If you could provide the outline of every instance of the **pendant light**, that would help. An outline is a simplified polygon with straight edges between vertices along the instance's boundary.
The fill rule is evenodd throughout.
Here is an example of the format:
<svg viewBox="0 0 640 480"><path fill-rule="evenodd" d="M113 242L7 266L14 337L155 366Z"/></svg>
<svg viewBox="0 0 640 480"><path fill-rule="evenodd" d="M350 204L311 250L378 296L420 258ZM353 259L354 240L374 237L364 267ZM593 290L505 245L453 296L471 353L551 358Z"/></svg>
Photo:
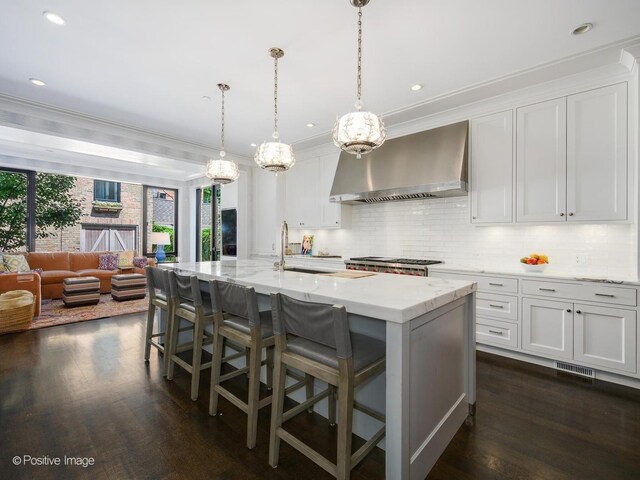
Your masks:
<svg viewBox="0 0 640 480"><path fill-rule="evenodd" d="M231 88L227 85L222 83L217 85L221 92L222 99L221 116L221 146L220 159L214 160L209 160L206 167L206 176L211 179L213 183L222 184L226 184L231 183L237 180L239 176L239 171L236 163L229 160L225 160L226 153L225 148L225 93Z"/></svg>
<svg viewBox="0 0 640 480"><path fill-rule="evenodd" d="M258 148L254 158L256 163L262 168L276 173L288 170L295 164L295 158L292 146L280 142L278 130L278 59L284 57L284 51L279 48L271 48L268 53L274 60L274 132L272 136L275 141L262 143Z"/></svg>
<svg viewBox="0 0 640 480"><path fill-rule="evenodd" d="M362 47L362 8L368 4L370 0L350 0L351 4L358 8L357 72L357 100L355 104L356 111L346 114L336 121L333 131L334 144L347 153L354 154L360 159L362 154L366 154L379 147L384 143L386 136L386 130L382 121L378 116L370 112L362 111L361 93Z"/></svg>

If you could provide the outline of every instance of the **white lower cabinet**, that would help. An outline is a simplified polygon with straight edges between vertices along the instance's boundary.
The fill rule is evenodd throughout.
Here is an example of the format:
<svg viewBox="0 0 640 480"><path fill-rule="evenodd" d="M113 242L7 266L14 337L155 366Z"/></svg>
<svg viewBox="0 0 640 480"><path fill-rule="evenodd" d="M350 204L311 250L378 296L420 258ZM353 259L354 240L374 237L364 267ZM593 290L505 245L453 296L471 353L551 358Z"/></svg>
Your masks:
<svg viewBox="0 0 640 480"><path fill-rule="evenodd" d="M497 320L483 317L476 317L476 341L480 343L510 348L518 348L518 325L516 324Z"/></svg>
<svg viewBox="0 0 640 480"><path fill-rule="evenodd" d="M574 327L574 359L582 363L629 372L636 372L637 334L637 316L636 311L580 304L575 304Z"/></svg>
<svg viewBox="0 0 640 480"><path fill-rule="evenodd" d="M522 349L530 352L548 355L554 358L569 360L573 358L573 303L536 299L522 298Z"/></svg>

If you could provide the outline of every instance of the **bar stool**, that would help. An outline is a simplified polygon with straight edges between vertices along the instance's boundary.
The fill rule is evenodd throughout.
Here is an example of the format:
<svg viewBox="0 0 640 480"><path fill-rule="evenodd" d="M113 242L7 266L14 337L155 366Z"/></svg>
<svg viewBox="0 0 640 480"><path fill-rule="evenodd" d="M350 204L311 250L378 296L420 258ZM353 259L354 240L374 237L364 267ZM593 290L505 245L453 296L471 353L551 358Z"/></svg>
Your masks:
<svg viewBox="0 0 640 480"><path fill-rule="evenodd" d="M207 330L207 326L213 328L213 314L209 294L202 295L198 278L194 275L181 275L169 270L168 277L171 296L174 303L173 314L169 336L168 353L167 379L172 380L174 372L174 364L179 365L191 374L191 400L196 401L198 397L200 374L201 370L211 367L212 362L201 363L203 347L212 343L213 334ZM193 325L193 341L178 345L180 319L184 319ZM191 365L177 354L190 349L193 351L192 361Z"/></svg>
<svg viewBox="0 0 640 480"><path fill-rule="evenodd" d="M168 357L165 346L169 343L168 336L170 329L170 320L172 319L174 303L170 295L168 285L168 271L150 266L145 267L149 296L149 303L146 327L144 361L149 362L151 346L163 353L163 364L162 371L164 376L166 375L168 362ZM157 308L166 312L166 320L164 330L154 333L155 315ZM159 337L164 337L164 343L159 343L156 339Z"/></svg>
<svg viewBox="0 0 640 480"><path fill-rule="evenodd" d="M354 401L354 389L385 370L385 343L361 334L350 333L346 309L342 306L305 302L280 294L272 294L273 329L275 338L274 387L270 433L269 462L272 467L276 467L279 459L280 440L284 440L338 479L349 479L351 471L377 444L386 435L384 425L355 453L351 454L353 409L355 408L384 423L385 416ZM335 415L335 406L332 394L336 386L338 396L337 463L335 464L284 429L282 424L307 408L308 404L329 396L330 416ZM287 367L295 368L326 382L329 386L326 390L286 412L283 412L285 378L282 371Z"/></svg>
<svg viewBox="0 0 640 480"><path fill-rule="evenodd" d="M271 311L259 311L255 289L221 281L214 280L209 282L212 307L214 314L214 352L211 381L209 415L217 415L218 396L221 395L247 414L247 448L252 449L256 446L257 423L259 409L271 404L272 395L259 400L261 365L267 363L267 386L272 387L273 353L274 340L271 315ZM221 376L224 347L223 343L225 339L250 351L247 366ZM221 383L243 374L247 372L249 379L248 400L245 402L223 387ZM306 381L290 372L290 376L294 376L299 382L289 387L286 391L290 392L306 385ZM267 348L266 361L262 361L262 348Z"/></svg>

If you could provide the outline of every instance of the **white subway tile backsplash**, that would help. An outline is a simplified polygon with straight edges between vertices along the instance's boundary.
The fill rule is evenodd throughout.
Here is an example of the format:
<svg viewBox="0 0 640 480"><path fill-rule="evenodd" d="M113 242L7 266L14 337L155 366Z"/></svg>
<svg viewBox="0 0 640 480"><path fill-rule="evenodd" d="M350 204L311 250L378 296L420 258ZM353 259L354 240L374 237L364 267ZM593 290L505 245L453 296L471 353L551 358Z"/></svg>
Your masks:
<svg viewBox="0 0 640 480"><path fill-rule="evenodd" d="M581 275L594 275L630 279L636 276L636 238L635 226L630 224L592 224L477 226L469 224L469 197L458 197L352 206L352 229L320 230L303 233L314 233L316 250L321 248L344 257L374 255L440 259L450 263L487 267L502 267L517 264L519 258L534 252L543 252L550 256L551 263L549 269ZM583 255L587 260L585 264L576 264L576 255ZM295 238L295 231L289 238Z"/></svg>

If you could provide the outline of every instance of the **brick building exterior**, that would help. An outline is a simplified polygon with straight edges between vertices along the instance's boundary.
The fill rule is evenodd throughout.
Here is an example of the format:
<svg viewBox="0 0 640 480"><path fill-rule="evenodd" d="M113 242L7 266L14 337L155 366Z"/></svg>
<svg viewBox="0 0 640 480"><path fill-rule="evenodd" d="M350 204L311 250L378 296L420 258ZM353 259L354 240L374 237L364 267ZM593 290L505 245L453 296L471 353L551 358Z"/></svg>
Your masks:
<svg viewBox="0 0 640 480"><path fill-rule="evenodd" d="M91 246L98 245L97 250L122 250L118 238L124 238L127 245L131 245L137 252L141 252L142 240L143 208L143 185L120 183L120 203L122 208L108 211L102 210L94 205L94 179L77 177L72 194L83 203L83 210L80 223L55 234L47 238L40 238L36 240L36 251L91 251ZM109 230L97 244L96 242L103 230ZM109 231L115 233L108 235Z"/></svg>

